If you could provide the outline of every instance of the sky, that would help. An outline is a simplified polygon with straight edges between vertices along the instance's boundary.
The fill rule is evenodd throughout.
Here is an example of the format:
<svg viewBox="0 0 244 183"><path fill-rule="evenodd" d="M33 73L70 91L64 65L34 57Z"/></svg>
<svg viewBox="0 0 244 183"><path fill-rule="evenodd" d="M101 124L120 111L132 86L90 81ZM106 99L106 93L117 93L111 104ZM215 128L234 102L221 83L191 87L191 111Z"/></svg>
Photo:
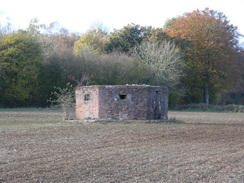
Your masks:
<svg viewBox="0 0 244 183"><path fill-rule="evenodd" d="M106 0L0 0L0 23L3 25L10 22L15 29L23 28L24 29L28 27L31 19L37 18L39 22L48 25L49 23L57 21L65 28L71 32L82 33L86 32L93 24L102 23L109 31L113 31L115 29L119 29L128 24L133 23L143 26L163 27L165 21L171 18L182 15L186 12L191 12L197 9L202 10L207 7L224 13L227 17L231 24L238 27L239 33L244 34L244 23L243 19L244 15L244 0L183 0ZM244 38L240 41L244 43Z"/></svg>

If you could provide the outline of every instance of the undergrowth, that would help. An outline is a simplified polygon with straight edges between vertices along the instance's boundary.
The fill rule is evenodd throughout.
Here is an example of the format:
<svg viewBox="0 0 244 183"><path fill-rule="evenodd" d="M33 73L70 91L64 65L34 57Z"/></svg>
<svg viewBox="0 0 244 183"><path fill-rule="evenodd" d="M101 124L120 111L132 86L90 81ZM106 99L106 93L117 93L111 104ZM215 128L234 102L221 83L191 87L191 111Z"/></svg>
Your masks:
<svg viewBox="0 0 244 183"><path fill-rule="evenodd" d="M236 112L243 113L244 111L244 105L215 105L197 104L189 104L187 105L180 105L174 108L173 110L182 111L190 111L203 112L201 111L208 112Z"/></svg>
<svg viewBox="0 0 244 183"><path fill-rule="evenodd" d="M56 107L57 108L0 108L0 111L6 112L5 111L7 112L8 111L41 111L56 110L60 110L60 109Z"/></svg>

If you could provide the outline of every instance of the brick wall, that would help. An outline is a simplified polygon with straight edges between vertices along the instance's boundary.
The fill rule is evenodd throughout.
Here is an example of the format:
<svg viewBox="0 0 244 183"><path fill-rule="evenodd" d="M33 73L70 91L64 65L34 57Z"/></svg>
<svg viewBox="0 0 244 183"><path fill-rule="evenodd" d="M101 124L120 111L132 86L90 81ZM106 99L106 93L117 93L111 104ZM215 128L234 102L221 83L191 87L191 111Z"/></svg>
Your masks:
<svg viewBox="0 0 244 183"><path fill-rule="evenodd" d="M99 102L98 97L99 99L99 88L95 86L92 86L88 87L77 87L76 92L76 116L78 119L93 118L99 118ZM85 95L86 97L90 96L90 100L85 100ZM86 99L88 99L87 97Z"/></svg>
<svg viewBox="0 0 244 183"><path fill-rule="evenodd" d="M96 118L129 119L167 119L168 101L168 92L167 87L161 87L142 85L117 85L119 86L113 85L115 86L92 86L78 87L76 91L76 114L78 119L91 118ZM90 96L89 100L85 101L88 95Z"/></svg>
<svg viewBox="0 0 244 183"><path fill-rule="evenodd" d="M147 99L146 95L147 93L147 88L145 87L127 86L106 86L100 89L100 114L101 118L127 119L145 119L146 115L145 111L146 111Z"/></svg>

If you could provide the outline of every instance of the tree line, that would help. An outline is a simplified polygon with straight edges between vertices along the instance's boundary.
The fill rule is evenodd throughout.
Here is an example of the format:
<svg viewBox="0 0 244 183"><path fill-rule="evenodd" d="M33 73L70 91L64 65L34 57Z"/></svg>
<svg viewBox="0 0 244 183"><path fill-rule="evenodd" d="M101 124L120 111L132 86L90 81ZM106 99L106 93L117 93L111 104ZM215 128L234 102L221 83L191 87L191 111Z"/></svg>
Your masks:
<svg viewBox="0 0 244 183"><path fill-rule="evenodd" d="M101 85L143 84L158 85L167 85L170 90L170 106L193 103L220 104L226 104L230 103L243 104L244 92L243 84L244 78L243 68L244 64L244 52L238 41L241 36L236 27L231 24L223 13L205 8L205 10L197 10L169 20L160 28L154 28L150 26L142 26L134 24L127 25L120 29L109 32L102 26L94 27L80 35L72 33L55 23L48 25L39 24L35 18L26 30L11 31L11 25L0 26L0 107L9 107L50 106L49 100L57 88L65 87L70 82L73 86L94 84Z"/></svg>

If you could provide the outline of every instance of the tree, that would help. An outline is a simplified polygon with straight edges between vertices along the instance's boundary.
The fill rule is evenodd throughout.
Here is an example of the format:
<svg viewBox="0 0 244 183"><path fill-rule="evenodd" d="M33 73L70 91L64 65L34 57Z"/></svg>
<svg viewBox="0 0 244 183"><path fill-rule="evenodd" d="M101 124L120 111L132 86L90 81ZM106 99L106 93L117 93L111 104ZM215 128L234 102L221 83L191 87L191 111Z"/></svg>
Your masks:
<svg viewBox="0 0 244 183"><path fill-rule="evenodd" d="M178 84L180 80L180 79L183 75L184 65L182 58L183 55L181 51L173 42L167 41L166 40L160 43L156 41L151 42L149 41L143 42L139 45L135 47L134 51L134 55L144 64L148 66L150 69L151 73L147 74L152 75L156 78L156 83L154 84L161 85L163 84L172 87Z"/></svg>
<svg viewBox="0 0 244 183"><path fill-rule="evenodd" d="M94 29L90 30L86 33L80 36L80 39L75 42L74 47L74 52L75 54L79 54L83 52L87 52L88 51L93 52L96 54L100 54L105 53L105 46L108 41L108 39L107 32L101 29Z"/></svg>
<svg viewBox="0 0 244 183"><path fill-rule="evenodd" d="M98 55L91 53L84 54L77 56L77 59L73 66L74 70L71 72L69 77L75 80L79 83L81 78L89 78L89 83L94 84L102 85L129 84L138 83L143 84L147 77L144 73L144 69L140 63L127 55L122 53L117 53L113 52L108 54Z"/></svg>
<svg viewBox="0 0 244 183"><path fill-rule="evenodd" d="M161 42L165 40L170 40L171 38L166 34L162 28L154 28L150 26L141 26L137 24L130 24L126 26L119 30L115 30L111 33L109 41L106 46L106 49L108 53L113 52L118 52L122 53L133 54L134 50L134 47L138 45L142 42L149 41L156 41Z"/></svg>
<svg viewBox="0 0 244 183"><path fill-rule="evenodd" d="M122 29L118 30L113 30L115 31L111 34L109 42L107 46L107 52L116 52L127 53L131 54L133 51L133 49L134 47L142 42L146 34L147 30L147 28L139 25L134 24L130 24L128 25L123 27Z"/></svg>
<svg viewBox="0 0 244 183"><path fill-rule="evenodd" d="M237 60L235 56L238 50L238 39L239 35L237 32L237 27L231 25L223 13L211 10L207 8L201 11L196 10L190 13L187 13L182 16L172 20L166 27L166 33L172 37L189 41L192 45L191 51L187 53L188 59L187 65L191 68L190 72L194 73L194 77L189 78L188 85L189 88L197 85L202 88L204 95L204 100L206 104L209 104L209 96L210 92L214 95L218 92L230 89L235 83L235 78L237 78Z"/></svg>
<svg viewBox="0 0 244 183"><path fill-rule="evenodd" d="M13 33L13 31L11 27L11 24L9 23L3 26L0 24L0 39L6 35L12 33Z"/></svg>
<svg viewBox="0 0 244 183"><path fill-rule="evenodd" d="M38 79L42 65L43 58L42 53L40 46L35 39L27 34L23 31L19 31L18 33L14 34L9 34L3 37L0 43L0 76L4 86L1 90L1 94L2 105L7 106L30 105L36 95L38 87Z"/></svg>
<svg viewBox="0 0 244 183"><path fill-rule="evenodd" d="M167 35L163 29L161 28L150 28L148 31L147 35L148 36L143 39L144 43L146 41L158 41L156 42L161 43L165 41L174 41L174 39L173 39Z"/></svg>
<svg viewBox="0 0 244 183"><path fill-rule="evenodd" d="M76 60L78 59L76 55L74 55L73 50L74 43L78 40L78 35L74 34L69 34L67 30L59 25L57 22L50 23L50 25L39 24L37 19L31 21L29 26L26 32L29 36L34 38L38 43L43 51L42 53L44 61L42 67L40 75L38 79L39 84L39 88L38 97L36 98L36 102L40 106L45 106L49 104L47 101L54 89L54 87L59 87L64 88L67 82L73 82L68 77L71 73L82 67L77 64L73 64L79 61Z"/></svg>

